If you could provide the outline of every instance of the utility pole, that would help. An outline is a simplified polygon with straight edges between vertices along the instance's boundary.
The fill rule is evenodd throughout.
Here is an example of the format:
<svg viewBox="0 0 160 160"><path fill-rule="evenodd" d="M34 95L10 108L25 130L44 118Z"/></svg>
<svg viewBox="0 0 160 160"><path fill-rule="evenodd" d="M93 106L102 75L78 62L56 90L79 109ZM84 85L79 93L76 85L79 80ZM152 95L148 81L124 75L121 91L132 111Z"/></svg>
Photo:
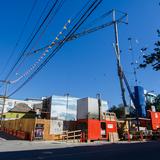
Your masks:
<svg viewBox="0 0 160 160"><path fill-rule="evenodd" d="M7 92L8 84L10 84L10 81L4 80L0 80L0 82L4 83L5 86L4 91L4 95L2 96L3 100L3 103L1 113L0 125L2 128L3 117L5 105L6 100L7 96Z"/></svg>
<svg viewBox="0 0 160 160"><path fill-rule="evenodd" d="M65 119L67 120L68 108L69 107L68 100L70 94L68 93L66 93L65 96L67 97L66 106L66 115Z"/></svg>
<svg viewBox="0 0 160 160"><path fill-rule="evenodd" d="M125 90L123 82L123 75L120 59L120 52L119 45L118 30L118 24L116 20L116 12L117 11L113 10L113 18L114 28L115 38L115 42L114 46L115 50L117 63L117 67L119 79L121 90L121 94L124 107L128 106L127 105L125 97Z"/></svg>

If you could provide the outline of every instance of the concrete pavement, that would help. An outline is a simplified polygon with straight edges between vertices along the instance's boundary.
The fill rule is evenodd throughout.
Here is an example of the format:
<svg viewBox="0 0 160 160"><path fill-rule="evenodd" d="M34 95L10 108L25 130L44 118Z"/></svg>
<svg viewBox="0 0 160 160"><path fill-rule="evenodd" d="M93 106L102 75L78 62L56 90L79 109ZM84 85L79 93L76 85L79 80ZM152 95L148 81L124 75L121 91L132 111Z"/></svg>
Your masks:
<svg viewBox="0 0 160 160"><path fill-rule="evenodd" d="M156 142L134 143L124 143L110 144L106 143L76 144L69 143L69 144L64 143L50 142L33 142L17 140L8 140L2 139L4 140L0 140L0 160L34 160L72 160L91 160L89 159L96 160L104 159L107 160L107 159L114 160L146 160L159 159L160 142Z"/></svg>
<svg viewBox="0 0 160 160"><path fill-rule="evenodd" d="M30 149L31 150L15 151L1 151L0 154L0 159L5 160L41 160L92 160L101 160L99 159L106 160L108 159L113 160L150 160L159 159L159 155L160 143L158 142L150 142L146 143L142 143L122 144L113 144L105 145L107 144L99 145L78 146L55 146L55 143L52 147L47 149L46 146L42 147L46 149L35 149L31 144Z"/></svg>

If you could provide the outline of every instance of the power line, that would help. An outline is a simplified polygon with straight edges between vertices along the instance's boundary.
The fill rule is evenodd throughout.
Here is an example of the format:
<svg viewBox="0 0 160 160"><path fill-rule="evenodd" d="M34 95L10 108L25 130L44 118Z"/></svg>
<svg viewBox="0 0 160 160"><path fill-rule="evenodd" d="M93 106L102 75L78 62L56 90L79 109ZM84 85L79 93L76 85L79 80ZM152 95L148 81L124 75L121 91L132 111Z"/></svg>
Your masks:
<svg viewBox="0 0 160 160"><path fill-rule="evenodd" d="M59 4L55 10L55 11L51 17L49 21L46 25L41 34L39 37L39 38L35 43L33 48L32 46L32 50L34 50L34 48L38 43L42 36L45 32L49 25L53 20L62 7L65 1L66 3L66 0L61 0Z"/></svg>
<svg viewBox="0 0 160 160"><path fill-rule="evenodd" d="M8 66L8 65L10 62L19 44L19 43L21 40L24 34L24 32L28 23L29 22L33 12L37 3L37 0L35 0L33 3L33 4L29 13L23 26L19 36L18 37L18 38L15 45L12 50L11 53L10 53L8 58L3 68L1 73L0 74L1 76L3 74Z"/></svg>
<svg viewBox="0 0 160 160"><path fill-rule="evenodd" d="M114 23L112 20L111 22L107 22L102 24L103 25L94 26L96 27L87 28L85 27L84 31L82 31L78 33L76 33L73 35L68 39L67 40L67 41L71 41L76 39L78 38L86 35L97 31L105 28L106 27L113 25ZM30 56L43 50L44 50L50 46L51 45L47 45L43 47L35 50L33 51L28 53L27 55ZM99 22L100 18L110 15L111 12L112 14L113 10L112 10L108 12L103 14L103 15L96 19L91 22L91 23L95 22L94 23L98 20ZM119 23L122 23L122 20L125 19L123 18L127 16L126 12L124 17L124 15L123 15L116 20L118 24ZM91 26L90 24L87 26Z"/></svg>
<svg viewBox="0 0 160 160"><path fill-rule="evenodd" d="M11 81L11 84L17 83L19 81L23 78L24 78L30 74L32 70L33 71L37 66L38 68L38 66L42 60L46 57L48 53L54 46L55 43L56 45L57 41L59 41L60 38L65 36L64 34L68 27L71 21L70 18L65 25L64 24L63 28L58 34L55 38L53 42L51 42L50 46L47 48L46 49L39 57L30 67L29 69L28 69L22 74L17 78L16 79Z"/></svg>
<svg viewBox="0 0 160 160"><path fill-rule="evenodd" d="M54 4L52 6L48 13L40 25L37 30L34 34L30 41L29 42L26 46L24 50L20 55L18 59L17 59L15 63L7 75L5 79L7 80L11 74L12 73L19 62L25 54L26 51L29 47L36 36L46 21L52 12L53 10L56 6L59 0L56 0Z"/></svg>
<svg viewBox="0 0 160 160"><path fill-rule="evenodd" d="M39 64L40 62L44 57L44 53L45 54L44 52L38 59L30 68L31 69L26 70L23 75L22 73L17 79L13 80L12 79L12 83L16 83L20 80L28 75L31 71L32 70L36 67L34 66L37 66L38 62ZM45 28L46 29L49 24L50 22L51 24L51 22L55 16L57 12L61 8L64 3L64 0L61 0L61 1L58 6L54 13L50 19L50 20ZM21 68L21 66L26 58L27 58L27 53L26 55L22 60L18 66L18 68ZM73 18L73 22L74 22L79 14L81 14L84 9L83 7L79 13L78 11L78 14ZM48 47L50 49L54 46L52 45L56 43L54 42L51 43L51 44L47 46L47 48L44 48L48 50ZM85 6L87 6L91 0L89 0L86 4ZM56 37L57 38L59 35ZM17 69L16 71L18 71ZM43 35L43 32L42 33ZM60 32L59 33L60 35Z"/></svg>
<svg viewBox="0 0 160 160"><path fill-rule="evenodd" d="M78 21L72 28L64 39L52 52L46 59L37 69L29 78L28 76L28 79L24 82L15 90L9 95L9 97L13 95L17 92L24 86L39 72L49 61L52 57L56 55L56 54L63 46L68 38L74 34L86 20L93 12L100 4L103 1L101 0L94 0L94 2L92 2L92 3L84 13L85 14L81 15Z"/></svg>
<svg viewBox="0 0 160 160"><path fill-rule="evenodd" d="M45 47L41 49L46 50L38 59L33 65L31 65L30 69L29 69L19 76L17 79L13 80L12 79L12 83L16 83L20 80L25 77L29 74L30 74L31 71L36 68L42 59L46 56L46 52L47 50L47 55L48 53L48 49L50 50L53 46L58 45L59 42L60 44L60 41L58 42L55 41ZM112 25L115 23L112 21L107 23L106 23L99 26L98 26L91 28L85 30L79 33L77 33L73 35L68 39L67 38L67 42L70 41L74 40L81 37L82 36L84 36L99 30ZM99 19L102 18L103 18L109 15L114 11L112 10L110 11L105 13L101 16L99 18L95 18L97 19L93 21L96 22L96 20L101 20ZM121 17L117 19L117 22L121 22ZM59 31L59 35L56 38L58 37L59 40L59 36L61 32L61 37L63 32L62 30L60 33Z"/></svg>
<svg viewBox="0 0 160 160"><path fill-rule="evenodd" d="M73 40L74 40L81 37L82 36L84 36L99 30L112 25L115 23L112 21L107 23L106 23L99 26L98 26L91 28L85 30L79 33L73 34L68 40L67 38L67 42ZM36 68L34 67L38 66L37 63L38 65L43 58L44 58L44 53L46 56L46 53L44 52L37 61L38 62L33 63L35 64L31 66L30 69L28 69L24 74L20 74L22 75L16 79L12 81L12 83L16 83L20 80L25 77L34 69ZM54 44L54 46L59 44L60 42L61 41L57 42L53 41L55 42L52 42L49 46L48 44L45 48L44 46L44 50L46 50L48 54L48 48L50 50L53 46ZM100 20L100 18L103 18L109 15L114 11L112 10L110 11L105 13L101 16L98 18L96 18L96 20ZM124 16L120 17L116 20L119 23L121 23L122 17ZM96 22L95 19L94 22ZM61 33L62 35L62 32Z"/></svg>
<svg viewBox="0 0 160 160"><path fill-rule="evenodd" d="M65 1L66 0L61 0L56 9L55 10L54 14L52 15L49 21L46 25L41 33L38 37L38 38L34 44L33 45L31 50L34 50L34 46L35 48L38 43L42 38L42 37L45 33L49 25L53 20L57 14L59 10L60 10L63 5ZM19 69L20 68L21 68L23 64L26 59L27 57L28 59L27 52L20 63L19 63L15 72L17 73Z"/></svg>

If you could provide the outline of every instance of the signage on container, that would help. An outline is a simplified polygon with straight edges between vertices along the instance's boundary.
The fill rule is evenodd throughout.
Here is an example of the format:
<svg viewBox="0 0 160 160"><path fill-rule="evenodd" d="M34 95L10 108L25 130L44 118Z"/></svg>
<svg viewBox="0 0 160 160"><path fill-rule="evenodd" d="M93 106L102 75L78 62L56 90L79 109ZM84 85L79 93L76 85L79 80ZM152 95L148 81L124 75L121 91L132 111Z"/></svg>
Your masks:
<svg viewBox="0 0 160 160"><path fill-rule="evenodd" d="M155 118L158 118L158 114L156 112L155 114Z"/></svg>
<svg viewBox="0 0 160 160"><path fill-rule="evenodd" d="M113 124L109 124L106 126L110 129L114 128L113 127Z"/></svg>

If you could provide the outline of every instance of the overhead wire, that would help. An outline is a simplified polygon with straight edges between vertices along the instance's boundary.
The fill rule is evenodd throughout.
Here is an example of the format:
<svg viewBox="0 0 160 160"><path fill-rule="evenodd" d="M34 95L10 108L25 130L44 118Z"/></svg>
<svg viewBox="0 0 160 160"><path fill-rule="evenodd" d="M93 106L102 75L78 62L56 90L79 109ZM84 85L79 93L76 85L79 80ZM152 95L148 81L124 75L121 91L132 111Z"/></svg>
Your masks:
<svg viewBox="0 0 160 160"><path fill-rule="evenodd" d="M57 8L56 7L54 14L53 12L53 16L52 14L51 17L49 21L44 28L42 32L39 36L38 39L33 46L35 46L31 48L32 52L37 45L39 41L42 37L42 36L45 32L50 23L52 22L55 17L62 7L65 1L66 3L66 0L65 0L61 0L58 5ZM31 52L31 51L30 50L30 52Z"/></svg>
<svg viewBox="0 0 160 160"><path fill-rule="evenodd" d="M31 66L29 70L28 68L28 70L23 73L25 74L22 74L17 78L16 79L11 81L11 84L13 84L17 82L23 78L23 77L27 76L30 72L32 70L36 67L34 66L37 66L38 62L39 64L40 62L46 55L46 53L42 53L40 57L41 58L37 58L39 59L32 65ZM57 43L55 41L58 40L60 35L62 35L63 31L60 31L58 35L56 36L55 40L49 45L48 46L46 49L47 49L47 52L49 48L50 49ZM77 15L82 13L83 9L73 18L73 23L76 19ZM64 0L60 1L63 2L59 5L61 8L64 2ZM66 23L63 28L64 30L68 29L66 28L67 24ZM90 4L88 3L91 2L91 0L89 0L86 4L86 5ZM70 23L70 19L69 19L67 23Z"/></svg>
<svg viewBox="0 0 160 160"><path fill-rule="evenodd" d="M13 95L17 92L31 80L45 65L49 62L52 57L53 59L53 55L54 57L58 51L62 48L68 38L74 34L86 20L93 12L100 4L103 1L101 0L94 0L90 6L86 10L83 15L81 15L79 19L72 28L66 36L62 42L61 40L61 42L52 52L45 60L31 75L31 76L26 79L19 87L9 94L9 97Z"/></svg>
<svg viewBox="0 0 160 160"><path fill-rule="evenodd" d="M42 37L45 33L49 25L53 20L63 5L65 1L66 0L61 0L58 5L57 8L56 8L54 13L52 14L50 19L46 25L43 29L43 30L38 37L38 38L34 44L33 45L31 50L35 50L34 49L38 44L38 43L42 38ZM15 69L15 74L18 75L18 72L20 68L21 68L24 63L24 62L28 57L27 53L28 54L27 52L21 61L18 65L16 71Z"/></svg>
<svg viewBox="0 0 160 160"><path fill-rule="evenodd" d="M36 6L37 2L37 0L34 0L33 4L27 17L20 33L17 40L15 45L10 53L8 58L3 68L1 73L0 74L1 75L5 72L11 60L12 59L15 52L24 34L26 27L27 26L29 22L33 12Z"/></svg>
<svg viewBox="0 0 160 160"><path fill-rule="evenodd" d="M52 12L56 6L59 0L56 0L49 11L46 16L43 20L42 22L34 34L29 42L26 46L23 51L20 55L11 69L7 75L5 79L6 80L8 80L9 77L14 70L17 65L25 54L26 51L29 47L36 36L39 32L42 27Z"/></svg>
<svg viewBox="0 0 160 160"><path fill-rule="evenodd" d="M50 19L49 23L48 21L46 28L45 26L45 30L49 24L50 22L51 24L51 22L56 15L57 13L60 9L64 3L65 0L61 0L61 1L58 6L56 10ZM11 81L11 83L13 83L17 82L24 77L25 74L26 76L26 72L28 73L28 71L25 72L24 74L20 74L21 75L19 77L14 80ZM82 8L73 19L73 23L75 21L78 14L81 14L84 9L85 8ZM18 66L18 68L21 68L21 66L26 58L28 57L26 55L23 60L22 60ZM53 44L48 45L45 49L51 46L51 48L54 44L55 46L55 43L51 43ZM89 0L86 4L85 6L86 6L92 1L90 0ZM16 70L16 75L19 75L19 73L18 72L17 74L18 70ZM43 32L44 34L44 31Z"/></svg>
<svg viewBox="0 0 160 160"><path fill-rule="evenodd" d="M51 50L59 39L64 36L64 31L68 29L67 28L70 23L70 18L65 25L64 24L63 28L58 34L55 38L53 42L52 42L48 48L46 48L46 49L39 57L34 63L34 64L31 65L30 68L27 69L24 73L14 80L10 81L11 84L17 83L19 81L23 78L27 76L31 71L35 69L38 65L45 57L49 51L50 50Z"/></svg>
<svg viewBox="0 0 160 160"><path fill-rule="evenodd" d="M82 31L77 33L76 33L70 37L67 41L71 41L82 36L84 36L90 33L97 31L101 29L105 29L103 28L113 25L114 22L112 20L111 22L107 22L101 25L100 25L93 27L90 28L84 27L87 28ZM49 45L47 45L43 47L35 50L32 52L28 53L28 56L30 56L41 51L46 49ZM106 16L111 14L112 10L108 12L103 14L104 15L100 16L102 18ZM121 16L121 17L117 19L117 23L121 23L121 21L126 15L125 16ZM94 22L94 23L100 20L100 18L98 18L94 20L90 23Z"/></svg>
<svg viewBox="0 0 160 160"><path fill-rule="evenodd" d="M47 45L42 48L37 49L32 52L28 52L27 55L29 56L42 50L43 50L49 46L50 45ZM72 21L72 23L75 21L79 14L80 15L82 13L85 8L86 7L83 7L75 16ZM87 6L92 0L88 0L85 4L84 6Z"/></svg>

